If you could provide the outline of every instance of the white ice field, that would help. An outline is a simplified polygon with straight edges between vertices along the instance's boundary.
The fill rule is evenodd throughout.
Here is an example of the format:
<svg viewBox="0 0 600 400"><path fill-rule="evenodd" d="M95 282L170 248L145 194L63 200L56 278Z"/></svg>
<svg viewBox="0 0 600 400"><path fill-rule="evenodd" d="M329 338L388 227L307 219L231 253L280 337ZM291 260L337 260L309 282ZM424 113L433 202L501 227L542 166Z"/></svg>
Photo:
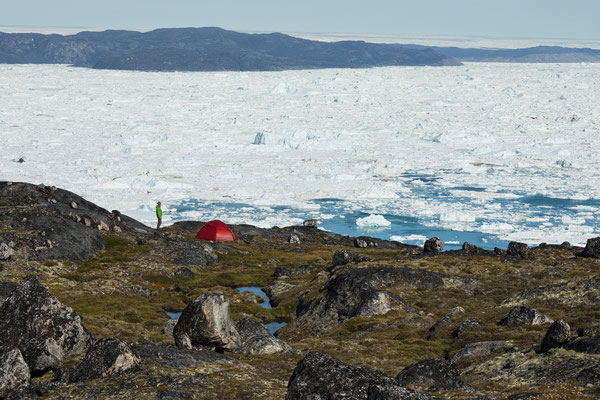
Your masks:
<svg viewBox="0 0 600 400"><path fill-rule="evenodd" d="M324 227L335 230L344 220L348 227L374 220L386 227L373 235L419 243L427 235L418 228L479 232L484 244L517 239L534 245L541 242L584 244L587 238L600 235L600 66L596 64L470 64L458 67L419 67L271 72L154 73L81 69L62 65L0 65L0 179L60 186L75 192L110 210L118 209L152 225L154 205L160 199L166 207L166 220L218 218L231 223L251 223L266 227L297 224L307 218L318 218Z"/></svg>

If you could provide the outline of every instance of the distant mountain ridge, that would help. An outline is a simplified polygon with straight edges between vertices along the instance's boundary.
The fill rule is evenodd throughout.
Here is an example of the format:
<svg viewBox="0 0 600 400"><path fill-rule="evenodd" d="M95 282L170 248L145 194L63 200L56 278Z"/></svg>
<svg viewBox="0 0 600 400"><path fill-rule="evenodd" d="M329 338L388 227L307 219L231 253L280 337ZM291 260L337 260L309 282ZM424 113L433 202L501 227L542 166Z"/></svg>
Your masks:
<svg viewBox="0 0 600 400"><path fill-rule="evenodd" d="M418 48L393 44L377 44L360 41L324 42L301 39L278 33L266 34L247 34L216 28L174 28L156 30L143 33L131 31L112 30L101 32L83 32L73 35L14 34L0 33L0 63L19 64L71 64L75 66L102 69L157 71L211 71L224 70L269 71L296 69L337 68L360 68L384 66L437 66L460 65L457 60L427 47Z"/></svg>
<svg viewBox="0 0 600 400"><path fill-rule="evenodd" d="M432 48L440 53L457 59L463 62L502 62L525 63L562 63L585 62L600 62L600 50L587 48L570 48L558 46L538 46L529 48L511 49L485 49L469 48L447 47L439 47L433 46ZM414 45L407 45L408 47L417 48L427 48L429 47Z"/></svg>

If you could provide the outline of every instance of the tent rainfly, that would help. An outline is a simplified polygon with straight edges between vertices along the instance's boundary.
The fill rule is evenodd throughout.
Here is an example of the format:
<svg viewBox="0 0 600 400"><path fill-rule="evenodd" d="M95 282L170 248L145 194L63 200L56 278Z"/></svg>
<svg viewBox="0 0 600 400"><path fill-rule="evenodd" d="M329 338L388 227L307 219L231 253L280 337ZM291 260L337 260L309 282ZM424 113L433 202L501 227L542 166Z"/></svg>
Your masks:
<svg viewBox="0 0 600 400"><path fill-rule="evenodd" d="M236 237L232 230L224 223L218 220L214 220L206 223L199 231L196 236L196 239L207 240L217 242L228 242L235 241Z"/></svg>

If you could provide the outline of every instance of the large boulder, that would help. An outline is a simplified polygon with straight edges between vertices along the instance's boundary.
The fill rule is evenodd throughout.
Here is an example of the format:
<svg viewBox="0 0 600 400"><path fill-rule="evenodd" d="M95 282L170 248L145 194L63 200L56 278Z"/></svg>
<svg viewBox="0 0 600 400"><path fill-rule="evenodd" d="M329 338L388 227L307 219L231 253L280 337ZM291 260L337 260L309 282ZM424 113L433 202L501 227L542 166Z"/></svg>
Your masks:
<svg viewBox="0 0 600 400"><path fill-rule="evenodd" d="M442 240L437 237L434 237L427 240L424 245L424 252L431 253L439 252L443 250L444 248L444 244Z"/></svg>
<svg viewBox="0 0 600 400"><path fill-rule="evenodd" d="M181 348L206 347L211 348L219 352L227 350L231 351L240 347L241 343L241 338L231 318L229 308L229 301L223 294L202 294L192 301L188 305L183 311L174 328L173 334L177 347Z"/></svg>
<svg viewBox="0 0 600 400"><path fill-rule="evenodd" d="M527 255L529 248L527 244L526 243L516 242L510 242L507 249L507 255L510 256L514 257L525 258Z"/></svg>
<svg viewBox="0 0 600 400"><path fill-rule="evenodd" d="M396 381L380 372L369 368L361 368L348 365L337 359L317 352L311 352L302 360L298 363L288 383L288 391L285 400L318 400L341 399L369 399L388 400L395 399L418 400L433 399L430 396L402 388Z"/></svg>
<svg viewBox="0 0 600 400"><path fill-rule="evenodd" d="M592 238L587 240L586 246L584 250L585 255L590 256L588 257L600 258L600 237L595 237L597 238Z"/></svg>
<svg viewBox="0 0 600 400"><path fill-rule="evenodd" d="M91 336L83 325L82 317L68 307L61 303L43 287L35 276L30 275L20 281L10 295L0 306L0 333L0 346L19 346L32 372L40 371L60 365L62 359L68 355L86 352L91 342Z"/></svg>
<svg viewBox="0 0 600 400"><path fill-rule="evenodd" d="M358 263L368 261L373 261L373 259L369 257L364 256L344 250L339 250L334 253L332 261L333 266L344 265L351 263Z"/></svg>
<svg viewBox="0 0 600 400"><path fill-rule="evenodd" d="M518 306L511 309L505 318L498 322L498 325L506 326L523 325L538 325L546 323L550 323L554 322L552 319L534 309L529 308L524 306Z"/></svg>
<svg viewBox="0 0 600 400"><path fill-rule="evenodd" d="M120 374L134 369L139 366L141 360L129 344L113 337L106 337L95 342L87 353L84 360L76 369L71 377L72 382Z"/></svg>
<svg viewBox="0 0 600 400"><path fill-rule="evenodd" d="M239 348L234 349L234 352L246 354L273 354L291 350L291 347L286 343L273 337L264 325L256 321L249 318L243 318L243 319L235 321L235 326L240 335L241 341Z"/></svg>
<svg viewBox="0 0 600 400"><path fill-rule="evenodd" d="M27 364L22 356L21 352L16 348L0 347L0 398L3 398L16 391L22 389L26 389L30 384L31 375Z"/></svg>
<svg viewBox="0 0 600 400"><path fill-rule="evenodd" d="M559 347L568 342L570 338L570 327L567 323L561 320L555 322L549 327L543 340L540 349L541 352L546 352L552 348Z"/></svg>
<svg viewBox="0 0 600 400"><path fill-rule="evenodd" d="M471 391L473 388L459 380L460 373L453 362L442 358L428 358L407 367L395 377L401 386L415 385L420 386L427 386L428 390L434 391L447 390L454 390Z"/></svg>

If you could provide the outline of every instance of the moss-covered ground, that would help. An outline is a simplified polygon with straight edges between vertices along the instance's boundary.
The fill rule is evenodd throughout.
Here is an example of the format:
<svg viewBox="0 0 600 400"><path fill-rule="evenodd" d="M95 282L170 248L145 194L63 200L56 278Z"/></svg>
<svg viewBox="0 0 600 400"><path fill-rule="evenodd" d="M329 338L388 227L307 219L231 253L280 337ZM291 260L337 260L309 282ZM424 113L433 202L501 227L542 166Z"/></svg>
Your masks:
<svg viewBox="0 0 600 400"><path fill-rule="evenodd" d="M548 325L508 327L496 325L512 307L505 302L523 291L551 284L589 278L600 273L600 260L576 256L573 248L533 248L525 260L509 260L501 256L473 256L444 253L432 256L411 256L400 250L372 248L350 250L375 259L359 267L382 265L415 268L475 279L479 282L472 291L448 285L443 289L432 291L401 288L389 288L409 303L415 311L396 311L369 318L352 318L316 336L294 328L293 324L281 331L280 338L287 340L298 353L267 356L234 356L237 361L176 372L181 379L193 377L204 384L186 393L194 398L280 399L285 396L287 382L303 351L319 350L353 365L375 368L393 377L406 366L428 357L450 357L467 344L484 341L511 341L521 353L528 354L540 343ZM194 245L193 233L168 227L160 235L147 238L138 244L138 237L105 233L105 249L87 261L69 262L54 260L42 262L8 263L0 273L0 279L15 281L30 273L35 273L57 298L83 316L85 326L96 337L115 336L131 342L173 344L173 338L160 332L169 319L166 313L180 311L200 293L223 293L230 299L233 319L247 314L264 323L279 321L293 323L299 294L307 291L317 297L325 279L318 274L326 269L339 245L306 243L292 246L278 237L257 237L248 242L239 241L228 245L227 251L218 252L218 263L208 266L187 266L195 275L191 279L174 274L182 266L174 263L173 243ZM484 359L459 363L460 368L471 372L462 377L478 391L497 398L523 392L541 393L540 399L594 398L598 389L578 382L554 384L541 383L522 378L511 380L497 365L505 355L493 354ZM600 328L599 291L584 293L566 293L561 297L535 298L525 304L557 320L562 318L573 327ZM132 374L126 381L134 385L127 386L118 378L105 378L89 383L87 388L99 398L109 394L111 398L155 398L165 387L155 384L160 376L175 373L164 369L147 367ZM277 266L293 270L304 265L324 265L322 269L295 275L289 280L290 288L280 300L277 307L267 309L261 306L256 296L234 290L241 286L268 287ZM467 330L453 338L451 331L465 318L478 318L484 323L484 328ZM430 333L430 327L456 307L462 307L466 313L452 317L456 321ZM75 384L47 392L47 398L77 397L81 394ZM468 399L469 394L453 393L445 396ZM481 372L487 362L487 373Z"/></svg>

